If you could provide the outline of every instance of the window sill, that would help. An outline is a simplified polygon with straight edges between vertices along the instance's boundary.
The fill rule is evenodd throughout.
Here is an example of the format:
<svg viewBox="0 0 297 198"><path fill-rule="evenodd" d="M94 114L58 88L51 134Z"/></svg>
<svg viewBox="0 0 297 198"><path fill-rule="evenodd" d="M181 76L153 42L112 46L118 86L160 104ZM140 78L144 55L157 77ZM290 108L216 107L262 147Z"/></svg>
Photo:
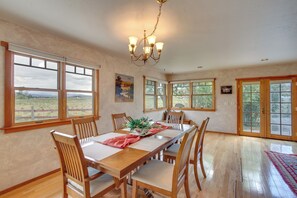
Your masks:
<svg viewBox="0 0 297 198"><path fill-rule="evenodd" d="M195 111L208 111L213 112L217 110L215 109L202 109L188 108L178 108L172 107L171 110L180 110Z"/></svg>
<svg viewBox="0 0 297 198"><path fill-rule="evenodd" d="M24 131L38 129L51 127L56 126L66 125L71 124L71 119L66 119L68 120L60 120L50 121L46 121L42 123L31 123L23 124L7 127L1 128L0 130L4 130L4 132L5 134L18 132L22 132ZM98 116L94 118L97 120L101 117L99 116Z"/></svg>
<svg viewBox="0 0 297 198"><path fill-rule="evenodd" d="M165 110L168 108L160 108L158 109L152 109L142 111L145 113L155 112Z"/></svg>

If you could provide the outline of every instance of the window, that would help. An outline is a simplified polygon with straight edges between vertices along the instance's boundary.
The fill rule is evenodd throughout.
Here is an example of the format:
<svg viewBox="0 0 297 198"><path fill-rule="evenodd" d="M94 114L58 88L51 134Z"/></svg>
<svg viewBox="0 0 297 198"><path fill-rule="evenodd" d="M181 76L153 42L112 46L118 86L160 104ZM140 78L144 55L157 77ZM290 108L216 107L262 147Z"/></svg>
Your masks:
<svg viewBox="0 0 297 198"><path fill-rule="evenodd" d="M210 79L212 80L206 80L187 82L180 82L172 83L172 101L171 106L174 110L174 108L180 109L199 110L215 110L215 92L214 94L215 80Z"/></svg>
<svg viewBox="0 0 297 198"><path fill-rule="evenodd" d="M165 109L167 106L167 84L162 82L160 82L153 80L145 79L144 82L145 82L144 93L144 111L152 111L161 109Z"/></svg>
<svg viewBox="0 0 297 198"><path fill-rule="evenodd" d="M7 64L5 66L10 68L6 70L6 84L10 84L11 89L7 90L7 85L5 92L8 93L8 97L5 101L5 118L5 132L15 131L41 127L47 123L55 123L55 125L70 123L70 118L86 116L93 116L98 117L98 102L98 77L99 71L94 69L87 68L79 66L66 64L62 62L50 60L43 58L20 54L7 51L11 60L11 65Z"/></svg>

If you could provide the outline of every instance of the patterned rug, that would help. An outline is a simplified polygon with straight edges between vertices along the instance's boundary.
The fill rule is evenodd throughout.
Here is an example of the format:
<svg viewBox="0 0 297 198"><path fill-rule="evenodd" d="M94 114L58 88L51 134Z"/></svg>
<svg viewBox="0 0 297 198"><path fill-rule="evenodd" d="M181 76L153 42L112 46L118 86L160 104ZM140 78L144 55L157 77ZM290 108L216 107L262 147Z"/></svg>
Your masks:
<svg viewBox="0 0 297 198"><path fill-rule="evenodd" d="M272 151L265 151L268 156L273 163L284 180L295 194L297 195L297 155L295 154L285 154Z"/></svg>

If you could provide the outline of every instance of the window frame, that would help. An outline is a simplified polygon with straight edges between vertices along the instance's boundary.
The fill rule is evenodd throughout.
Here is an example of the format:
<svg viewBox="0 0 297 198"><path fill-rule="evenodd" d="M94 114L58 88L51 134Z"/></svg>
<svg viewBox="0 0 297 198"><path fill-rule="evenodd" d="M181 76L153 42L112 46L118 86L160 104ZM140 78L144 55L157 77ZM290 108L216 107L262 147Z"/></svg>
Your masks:
<svg viewBox="0 0 297 198"><path fill-rule="evenodd" d="M143 79L143 111L144 113L149 112L158 111L167 109L168 105L168 83L164 81L160 80L159 80L148 78L144 76ZM145 101L146 96L154 96L155 107L151 109L146 109L146 99ZM155 82L154 83L154 94L146 94L146 84L147 80ZM158 96L165 96L166 100L166 103L165 107L158 108ZM165 84L165 95L159 95L157 92L157 87L159 83Z"/></svg>
<svg viewBox="0 0 297 198"><path fill-rule="evenodd" d="M93 115L71 117L67 117L66 106L67 102L66 77L66 63L42 57L9 51L8 47L8 43L2 41L1 44L5 49L5 68L4 103L4 127L0 129L0 130L4 130L5 133L20 132L28 130L43 128L62 125L70 124L73 118L89 117L93 117L96 119L100 119L99 112L99 69L91 68L83 66L77 65L77 66L93 70L92 76L93 110ZM31 58L35 58L58 63L57 74L57 90L52 89L34 88L20 88L21 90L42 91L57 91L58 95L58 115L57 119L49 119L15 123L15 90L19 90L19 87L15 88L14 85L14 55L18 55L30 57L30 64L31 62ZM75 65L74 63L69 65Z"/></svg>
<svg viewBox="0 0 297 198"><path fill-rule="evenodd" d="M171 103L170 104L170 109L177 110L185 110L204 111L216 111L216 94L215 90L216 84L216 79L214 78L212 79L200 79L188 81L182 81L170 82L170 87L171 91L170 98ZM205 108L193 107L193 98L194 96L205 95L211 95L209 94L194 94L193 91L193 83L195 83L196 82L212 82L212 108ZM190 92L189 95L183 95L185 96L189 96L189 101L190 107L179 108L177 107L173 107L173 96L176 96L174 95L173 94L173 85L176 84L182 84L184 83L188 83Z"/></svg>

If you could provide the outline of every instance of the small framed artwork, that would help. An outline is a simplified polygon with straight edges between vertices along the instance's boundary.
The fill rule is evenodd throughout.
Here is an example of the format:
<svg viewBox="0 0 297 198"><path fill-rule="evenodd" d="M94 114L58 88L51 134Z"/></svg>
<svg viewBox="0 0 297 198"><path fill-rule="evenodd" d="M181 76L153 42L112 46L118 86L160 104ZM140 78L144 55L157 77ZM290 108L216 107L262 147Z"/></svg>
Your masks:
<svg viewBox="0 0 297 198"><path fill-rule="evenodd" d="M133 102L134 98L134 77L120 74L115 74L115 102Z"/></svg>
<svg viewBox="0 0 297 198"><path fill-rule="evenodd" d="M221 94L232 94L232 86L228 85L229 86L221 86Z"/></svg>

